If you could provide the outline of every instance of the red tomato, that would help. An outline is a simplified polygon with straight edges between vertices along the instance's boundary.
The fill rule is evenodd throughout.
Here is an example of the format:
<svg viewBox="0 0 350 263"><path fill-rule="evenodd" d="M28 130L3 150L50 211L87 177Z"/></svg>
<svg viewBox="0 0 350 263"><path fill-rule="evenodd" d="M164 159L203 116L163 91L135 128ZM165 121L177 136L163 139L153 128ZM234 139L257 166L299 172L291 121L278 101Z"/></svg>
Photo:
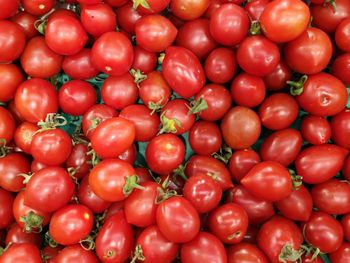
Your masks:
<svg viewBox="0 0 350 263"><path fill-rule="evenodd" d="M135 168L136 174L139 178L139 182L140 184L143 183L148 182L153 180L150 172L148 169L141 167L137 167Z"/></svg>
<svg viewBox="0 0 350 263"><path fill-rule="evenodd" d="M222 121L221 126L221 130L225 141L231 148L235 149L244 149L249 147L255 143L258 139L260 135L261 131L261 123L258 115L254 111L249 108L240 106L232 107L231 110L227 112Z"/></svg>
<svg viewBox="0 0 350 263"><path fill-rule="evenodd" d="M162 64L163 75L165 79L168 83L171 88L179 95L184 98L188 98L194 95L202 89L205 83L205 75L204 70L199 60L194 53L187 49L182 47L172 46L166 49L165 56L164 60Z"/></svg>
<svg viewBox="0 0 350 263"><path fill-rule="evenodd" d="M182 141L176 135L170 134L163 134L153 138L147 146L146 151L146 157L147 163L149 167L152 171L161 175L171 173L175 169L183 162L185 155L185 147Z"/></svg>
<svg viewBox="0 0 350 263"><path fill-rule="evenodd" d="M123 160L133 165L136 160L137 150L135 144L132 144L127 150L118 156L118 159Z"/></svg>
<svg viewBox="0 0 350 263"><path fill-rule="evenodd" d="M199 232L200 228L200 219L198 214L196 210L190 202L186 199L182 197L177 196L173 196L159 204L156 214L156 222L160 230L164 237L173 242L178 243L184 243L188 242L192 240L196 237Z"/></svg>
<svg viewBox="0 0 350 263"><path fill-rule="evenodd" d="M39 16L43 15L47 13L54 7L55 3L55 1L53 0L21 0L22 8L23 6L24 10L31 14L38 16Z"/></svg>
<svg viewBox="0 0 350 263"><path fill-rule="evenodd" d="M11 113L5 108L0 106L0 139L4 140L6 141L1 141L0 144L2 146L5 144L9 144L11 141L14 135L16 127L15 121Z"/></svg>
<svg viewBox="0 0 350 263"><path fill-rule="evenodd" d="M255 0L248 2L244 7L245 11L247 12L249 16L252 21L258 21L266 6L270 1L271 0Z"/></svg>
<svg viewBox="0 0 350 263"><path fill-rule="evenodd" d="M52 167L43 168L35 173L30 179L26 186L25 194L24 199L24 204L34 209L39 210L43 212L52 212L64 206L70 201L73 195L75 190L75 186L71 178L67 172L63 168L59 167L52 166Z"/></svg>
<svg viewBox="0 0 350 263"><path fill-rule="evenodd" d="M249 28L249 18L247 14L242 7L235 4L224 4L217 8L213 13L210 19L210 30L211 34L215 40L219 43L223 45L230 46L234 46L240 43L246 36L248 32Z"/></svg>
<svg viewBox="0 0 350 263"><path fill-rule="evenodd" d="M91 144L93 149L99 157L104 158L114 158L126 151L130 147L134 141L135 137L135 128L134 124L130 121L123 118L117 117L112 117L102 122L94 131L91 138Z"/></svg>
<svg viewBox="0 0 350 263"><path fill-rule="evenodd" d="M135 25L136 23L143 15L138 12L135 8L133 8L133 1L129 1L124 5L115 10L117 15L117 23L119 28L131 34L135 34Z"/></svg>
<svg viewBox="0 0 350 263"><path fill-rule="evenodd" d="M345 53L335 58L333 61L331 70L333 75L340 79L342 81L347 85L350 85L350 53Z"/></svg>
<svg viewBox="0 0 350 263"><path fill-rule="evenodd" d="M61 246L58 245L57 247L53 248L51 246L47 245L41 251L42 258L43 257L45 257L47 262L45 263L55 263L56 261L55 262L56 257L62 249Z"/></svg>
<svg viewBox="0 0 350 263"><path fill-rule="evenodd" d="M148 51L137 45L133 47L134 56L134 60L132 66L133 69L139 70L144 73L147 74L153 71L155 68L157 64L157 57L155 52L152 52Z"/></svg>
<svg viewBox="0 0 350 263"><path fill-rule="evenodd" d="M14 220L14 216L12 212L12 208L14 201L15 197L9 192L1 188L0 189L0 215L1 219L0 224L0 229L6 229Z"/></svg>
<svg viewBox="0 0 350 263"><path fill-rule="evenodd" d="M16 14L16 13L18 9L20 4L20 0L9 1L7 0L1 0L0 3L0 5L2 8L0 12L0 19L4 19L9 18Z"/></svg>
<svg viewBox="0 0 350 263"><path fill-rule="evenodd" d="M237 182L241 182L239 181L248 173L251 168L261 161L260 156L253 150L249 149L245 149L243 150L239 150L234 152L229 161L228 167L231 173L232 178Z"/></svg>
<svg viewBox="0 0 350 263"><path fill-rule="evenodd" d="M123 33L117 32L107 32L100 36L94 43L92 47L91 54L91 59L94 66L99 70L107 74L114 76L120 76L128 72L131 67L134 58L132 45L130 41Z"/></svg>
<svg viewBox="0 0 350 263"><path fill-rule="evenodd" d="M25 232L22 227L17 224L14 224L8 229L5 242L6 245L17 244L30 243L36 245L37 247L41 247L42 239L39 233L33 232Z"/></svg>
<svg viewBox="0 0 350 263"><path fill-rule="evenodd" d="M335 34L335 39L337 46L341 49L346 52L350 52L350 48L348 44L350 40L350 18L346 18L338 25Z"/></svg>
<svg viewBox="0 0 350 263"><path fill-rule="evenodd" d="M347 138L350 133L350 125L348 125L348 121L350 118L350 110L346 109L333 117L331 122L332 134L332 139L334 143L338 145L347 149L350 149L350 144L347 139Z"/></svg>
<svg viewBox="0 0 350 263"><path fill-rule="evenodd" d="M288 128L297 119L299 111L298 103L296 101L292 96L285 93L275 93L266 98L259 108L259 114L262 124L267 128L273 130L280 130Z"/></svg>
<svg viewBox="0 0 350 263"><path fill-rule="evenodd" d="M348 243L344 242L337 250L329 255L329 259L330 259L332 263L339 263L346 262L350 261L350 243Z"/></svg>
<svg viewBox="0 0 350 263"><path fill-rule="evenodd" d="M256 246L252 244L242 242L238 244L228 247L227 252L228 259L228 263L239 263L243 262L248 263L267 263L269 262L263 252Z"/></svg>
<svg viewBox="0 0 350 263"><path fill-rule="evenodd" d="M129 1L127 0L105 0L105 2L109 5L113 7L119 7L127 3Z"/></svg>
<svg viewBox="0 0 350 263"><path fill-rule="evenodd" d="M310 193L305 186L301 185L296 189L287 197L276 202L275 203L276 208L281 212L281 214L289 219L296 221L308 221L312 212L313 204L313 199Z"/></svg>
<svg viewBox="0 0 350 263"><path fill-rule="evenodd" d="M303 232L306 239L308 243L317 248L320 249L321 253L331 253L336 251L341 245L343 241L344 236L342 227L340 223L330 215L323 212L313 212L309 220L305 224L303 228Z"/></svg>
<svg viewBox="0 0 350 263"><path fill-rule="evenodd" d="M17 24L13 22L6 20L0 20L0 63L9 63L17 59L21 54L25 46L26 38L25 34L21 27Z"/></svg>
<svg viewBox="0 0 350 263"><path fill-rule="evenodd" d="M214 12L223 4L221 0L214 0L210 1L210 2L209 6L203 16L204 17L210 19Z"/></svg>
<svg viewBox="0 0 350 263"><path fill-rule="evenodd" d="M281 259L293 261L296 259L289 258L290 254L288 252L294 251L295 252L299 250L303 242L303 236L297 225L292 221L279 216L275 216L263 225L260 229L258 233L257 239L257 243L260 249L266 254L269 259L271 263L277 263L282 262L278 259Z"/></svg>
<svg viewBox="0 0 350 263"><path fill-rule="evenodd" d="M54 259L55 262L60 263L73 263L77 262L92 263L97 263L99 262L94 252L85 249L80 245L76 244L78 245L74 245L68 246L61 250L58 254Z"/></svg>
<svg viewBox="0 0 350 263"><path fill-rule="evenodd" d="M266 89L271 90L280 90L286 87L286 82L291 79L292 75L292 71L286 63L282 60L281 60L273 72L265 76L264 77L263 79L265 83L266 87Z"/></svg>
<svg viewBox="0 0 350 263"><path fill-rule="evenodd" d="M76 1L80 3L82 5L86 4L87 5L91 5L100 3L102 0L73 0L71 1Z"/></svg>
<svg viewBox="0 0 350 263"><path fill-rule="evenodd" d="M304 139L305 140L314 145L318 145L327 143L331 137L331 126L328 121L324 118L311 115L309 115L304 118L303 119L301 123L300 130Z"/></svg>
<svg viewBox="0 0 350 263"><path fill-rule="evenodd" d="M34 24L37 19L37 17L24 11L23 12L19 12L14 16L10 20L18 24L23 30L26 36L27 40L28 40L38 35L39 33L36 29L34 25Z"/></svg>
<svg viewBox="0 0 350 263"><path fill-rule="evenodd" d="M137 177L134 168L127 162L122 160L116 159L106 159L97 164L91 171L89 175L89 184L93 192L98 196L104 200L111 202L115 202L123 200L132 192L134 188L138 187L137 182Z"/></svg>
<svg viewBox="0 0 350 263"><path fill-rule="evenodd" d="M341 169L344 163L345 158L348 152L345 149L333 144L325 144L321 145L317 145L309 147L300 152L298 156L295 161L296 173L302 177L303 182L311 184L317 184L322 183L330 179L336 175Z"/></svg>
<svg viewBox="0 0 350 263"><path fill-rule="evenodd" d="M0 261L2 263L10 263L14 262L19 263L41 263L42 259L38 248L35 244L29 243L26 243L22 244L14 244L9 247L2 255Z"/></svg>
<svg viewBox="0 0 350 263"><path fill-rule="evenodd" d="M222 137L221 132L219 127L216 123L212 122L204 121L197 121L191 128L189 132L189 143L191 147L194 152L200 155L205 155L209 156L218 151L219 151L222 144Z"/></svg>
<svg viewBox="0 0 350 263"><path fill-rule="evenodd" d="M159 13L167 7L170 2L170 0L136 0L138 1L133 1L133 8L143 14L154 14Z"/></svg>
<svg viewBox="0 0 350 263"><path fill-rule="evenodd" d="M18 86L22 83L24 79L21 70L14 64L0 64L0 101L2 102L6 102L14 98L16 90L17 90Z"/></svg>
<svg viewBox="0 0 350 263"><path fill-rule="evenodd" d="M193 20L202 16L208 7L210 3L210 0L172 0L170 6L172 13L177 17L184 20Z"/></svg>
<svg viewBox="0 0 350 263"><path fill-rule="evenodd" d="M88 162L90 161L90 156L87 154L89 149L87 148L89 147L82 143L75 143L73 147L70 155L66 161L64 165L67 169L71 168L72 169L73 167L73 176L79 180L88 174L92 165Z"/></svg>
<svg viewBox="0 0 350 263"><path fill-rule="evenodd" d="M347 214L342 217L341 222L343 228L345 240L346 239L349 243L350 239L350 214Z"/></svg>

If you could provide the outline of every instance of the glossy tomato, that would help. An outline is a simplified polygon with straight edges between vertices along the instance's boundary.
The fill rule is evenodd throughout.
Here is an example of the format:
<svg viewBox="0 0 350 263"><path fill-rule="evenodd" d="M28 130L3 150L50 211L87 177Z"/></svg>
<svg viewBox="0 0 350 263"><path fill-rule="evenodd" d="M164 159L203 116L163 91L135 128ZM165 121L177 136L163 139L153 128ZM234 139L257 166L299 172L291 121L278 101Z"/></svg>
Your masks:
<svg viewBox="0 0 350 263"><path fill-rule="evenodd" d="M2 102L6 102L14 98L16 91L18 87L23 81L24 79L21 70L14 64L0 64L0 101Z"/></svg>
<svg viewBox="0 0 350 263"><path fill-rule="evenodd" d="M200 17L200 16L204 14L210 3L210 0L199 0L195 1L191 0L172 0L170 4L170 7L174 15L179 18L185 20L193 20Z"/></svg>
<svg viewBox="0 0 350 263"><path fill-rule="evenodd" d="M194 152L201 155L205 155L209 156L218 151L219 151L222 144L222 137L220 129L218 125L213 122L203 121L197 121L191 128L189 132L189 143Z"/></svg>
<svg viewBox="0 0 350 263"><path fill-rule="evenodd" d="M55 3L55 1L53 0L21 0L22 7L23 7L25 11L34 15L39 16L43 15L47 13L54 7Z"/></svg>
<svg viewBox="0 0 350 263"><path fill-rule="evenodd" d="M302 120L300 128L301 133L304 139L305 140L314 145L324 144L328 142L331 137L331 126L327 119L324 118L311 115L305 116Z"/></svg>
<svg viewBox="0 0 350 263"><path fill-rule="evenodd" d="M25 46L26 38L25 34L21 27L17 24L13 22L6 20L0 20L0 63L9 63L17 59L21 54Z"/></svg>
<svg viewBox="0 0 350 263"><path fill-rule="evenodd" d="M0 223L0 229L4 229L8 227L14 220L14 216L12 212L12 208L14 201L15 197L9 192L1 188L0 189L0 216L2 219Z"/></svg>
<svg viewBox="0 0 350 263"><path fill-rule="evenodd" d="M236 244L231 246L227 248L228 263L239 263L243 262L248 263L268 263L268 261L264 253L256 246L248 243L242 242L243 243Z"/></svg>
<svg viewBox="0 0 350 263"><path fill-rule="evenodd" d="M350 126L348 125L348 121L350 117L350 110L346 109L333 117L331 122L332 134L332 139L334 142L336 144L347 149L350 149L350 145L347 139L350 132Z"/></svg>
<svg viewBox="0 0 350 263"><path fill-rule="evenodd" d="M11 142L15 132L16 127L15 120L10 112L5 108L1 106L0 107L0 139L4 140L6 140L1 142L1 145L8 144Z"/></svg>
<svg viewBox="0 0 350 263"><path fill-rule="evenodd" d="M232 178L237 182L239 182L249 171L253 166L261 161L261 159L258 153L253 150L249 149L245 149L243 150L239 150L234 152L231 157L229 161L228 167L231 173Z"/></svg>
<svg viewBox="0 0 350 263"><path fill-rule="evenodd" d="M267 90L280 90L287 86L286 82L290 80L292 76L292 71L289 66L288 66L284 60L280 60L279 64L277 66L272 73L268 74L269 75L264 76L263 80L264 80L266 87Z"/></svg>
<svg viewBox="0 0 350 263"><path fill-rule="evenodd" d="M74 245L68 246L62 249L57 255L54 259L54 262L61 263L73 263L79 261L81 261L85 263L97 263L99 262L97 257L96 256L93 251L91 251L87 250L80 245L76 244L78 245Z"/></svg>
<svg viewBox="0 0 350 263"><path fill-rule="evenodd" d="M34 25L34 24L37 19L37 17L24 11L23 12L19 12L14 16L10 20L18 24L23 30L26 36L27 40L28 40L34 37L39 34Z"/></svg>
<svg viewBox="0 0 350 263"><path fill-rule="evenodd" d="M157 57L155 52L152 52L148 51L137 45L133 46L134 58L133 65L132 63L132 68L140 71L146 74L149 73L154 70L157 64Z"/></svg>
<svg viewBox="0 0 350 263"><path fill-rule="evenodd" d="M35 244L29 243L25 243L21 244L14 244L9 247L1 256L0 262L3 263L10 263L14 262L19 263L41 263L42 259L38 248Z"/></svg>
<svg viewBox="0 0 350 263"><path fill-rule="evenodd" d="M333 61L331 70L333 74L347 85L350 85L350 73L349 75L350 69L350 53L346 53L336 57Z"/></svg>
<svg viewBox="0 0 350 263"><path fill-rule="evenodd" d="M16 14L18 7L19 9L20 2L19 0L11 1L5 0L1 0L0 4L2 7L0 14L0 19L5 19L11 17Z"/></svg>

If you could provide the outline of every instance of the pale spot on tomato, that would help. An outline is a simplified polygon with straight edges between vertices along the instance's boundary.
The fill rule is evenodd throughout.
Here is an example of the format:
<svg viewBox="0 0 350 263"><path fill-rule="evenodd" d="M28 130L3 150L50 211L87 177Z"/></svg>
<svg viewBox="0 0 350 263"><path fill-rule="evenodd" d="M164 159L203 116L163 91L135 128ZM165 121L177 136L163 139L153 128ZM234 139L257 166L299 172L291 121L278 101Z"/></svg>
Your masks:
<svg viewBox="0 0 350 263"><path fill-rule="evenodd" d="M173 148L173 146L169 143L168 142L165 146L166 149L168 150L172 150Z"/></svg>
<svg viewBox="0 0 350 263"><path fill-rule="evenodd" d="M39 6L39 10L40 8L41 10L45 8L45 5L44 4L40 4Z"/></svg>
<svg viewBox="0 0 350 263"><path fill-rule="evenodd" d="M88 213L84 213L84 218L85 220L89 220L90 219L90 215Z"/></svg>
<svg viewBox="0 0 350 263"><path fill-rule="evenodd" d="M110 71L113 69L109 66L107 66L106 65L105 70L109 72Z"/></svg>

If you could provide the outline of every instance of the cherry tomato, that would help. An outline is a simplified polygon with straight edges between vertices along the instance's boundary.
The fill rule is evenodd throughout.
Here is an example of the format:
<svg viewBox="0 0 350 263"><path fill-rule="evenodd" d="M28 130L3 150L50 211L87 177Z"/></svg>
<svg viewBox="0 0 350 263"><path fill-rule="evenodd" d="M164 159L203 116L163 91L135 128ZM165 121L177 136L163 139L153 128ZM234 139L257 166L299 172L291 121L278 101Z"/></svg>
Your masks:
<svg viewBox="0 0 350 263"><path fill-rule="evenodd" d="M134 5L133 7L138 11L143 14L155 14L159 13L167 7L170 2L170 0L139 0L137 1L133 1Z"/></svg>
<svg viewBox="0 0 350 263"><path fill-rule="evenodd" d="M148 51L137 45L133 47L134 56L134 60L132 66L133 69L139 70L144 73L146 74L152 72L155 68L157 64L157 57L155 52L152 52Z"/></svg>
<svg viewBox="0 0 350 263"><path fill-rule="evenodd" d="M232 178L237 182L241 182L239 181L248 173L251 168L261 161L260 156L253 150L249 149L245 149L243 150L239 150L234 152L231 157L229 161L228 167L231 173Z"/></svg>
<svg viewBox="0 0 350 263"><path fill-rule="evenodd" d="M337 27L335 35L335 39L337 46L341 49L346 52L350 52L350 49L347 44L349 42L350 38L350 18L347 18L343 20Z"/></svg>
<svg viewBox="0 0 350 263"><path fill-rule="evenodd" d="M265 76L264 77L263 79L265 83L266 87L266 89L271 90L280 90L286 87L286 82L291 79L292 75L292 72L288 65L287 65L282 59L273 72Z"/></svg>
<svg viewBox="0 0 350 263"><path fill-rule="evenodd" d="M137 150L135 144L132 144L127 150L118 156L118 159L123 160L133 165L136 160Z"/></svg>
<svg viewBox="0 0 350 263"><path fill-rule="evenodd" d="M20 4L20 0L11 1L5 0L1 0L0 4L2 7L1 11L0 12L0 19L5 19L11 17L16 14L16 13L18 9Z"/></svg>
<svg viewBox="0 0 350 263"><path fill-rule="evenodd" d="M350 132L350 127L347 122L350 117L350 110L346 109L333 117L331 122L332 134L332 139L334 142L336 144L347 149L350 149L350 145L347 140L347 136Z"/></svg>
<svg viewBox="0 0 350 263"><path fill-rule="evenodd" d="M255 0L248 2L244 7L245 11L247 12L249 16L252 21L258 21L266 6L270 1L271 0Z"/></svg>
<svg viewBox="0 0 350 263"><path fill-rule="evenodd" d="M19 263L41 263L42 261L39 249L38 248L35 244L29 243L26 243L22 244L13 244L2 254L0 263L10 263L14 262Z"/></svg>
<svg viewBox="0 0 350 263"><path fill-rule="evenodd" d="M0 106L0 139L5 140L6 141L1 142L1 146L5 144L6 144L10 143L14 135L16 127L15 121L11 113L5 108Z"/></svg>
<svg viewBox="0 0 350 263"><path fill-rule="evenodd" d="M51 246L47 245L41 251L41 255L46 259L46 263L53 263L57 262L55 261L57 256L62 249L61 246L58 245L57 247L53 248Z"/></svg>
<svg viewBox="0 0 350 263"><path fill-rule="evenodd" d="M12 208L14 201L15 197L9 192L1 188L0 189L0 216L2 219L0 223L0 229L4 229L8 227L14 220L14 216L12 212Z"/></svg>
<svg viewBox="0 0 350 263"><path fill-rule="evenodd" d="M345 242L337 249L337 250L329 255L329 259L330 259L332 263L337 263L346 262L350 260L350 244Z"/></svg>
<svg viewBox="0 0 350 263"><path fill-rule="evenodd" d="M335 58L333 61L331 70L333 75L340 79L342 81L347 85L350 85L350 73L349 75L350 69L350 53L345 53Z"/></svg>
<svg viewBox="0 0 350 263"><path fill-rule="evenodd" d="M347 214L342 217L341 222L343 228L344 234L345 239L349 242L350 238L350 214Z"/></svg>
<svg viewBox="0 0 350 263"><path fill-rule="evenodd" d="M6 245L13 244L17 244L30 243L35 245L40 248L42 241L42 239L39 233L33 232L25 232L22 227L17 224L13 224L8 230L6 237L5 243Z"/></svg>
<svg viewBox="0 0 350 263"><path fill-rule="evenodd" d="M55 258L54 257L55 262L60 263L72 263L82 261L80 262L89 263L97 263L99 262L96 256L93 251L85 250L82 246L77 244L78 245L74 245L68 246L61 250Z"/></svg>
<svg viewBox="0 0 350 263"><path fill-rule="evenodd" d="M170 4L170 7L173 14L177 17L184 20L193 20L202 16L208 7L210 3L210 0L201 0L197 1L191 0L172 0Z"/></svg>
<svg viewBox="0 0 350 263"><path fill-rule="evenodd" d="M236 244L229 247L228 247L227 251L228 263L239 263L243 262L248 263L267 263L269 262L263 252L256 246L252 244L241 242L243 243Z"/></svg>
<svg viewBox="0 0 350 263"><path fill-rule="evenodd" d="M129 1L127 0L105 0L106 3L112 7L119 7L127 3Z"/></svg>
<svg viewBox="0 0 350 263"><path fill-rule="evenodd" d="M116 9L118 27L126 32L131 34L135 34L135 27L136 23L143 15L136 10L133 6L133 2L129 0L126 4Z"/></svg>
<svg viewBox="0 0 350 263"><path fill-rule="evenodd" d="M9 63L17 59L21 54L25 47L26 37L21 27L17 24L13 22L6 20L0 20L0 63Z"/></svg>
<svg viewBox="0 0 350 263"><path fill-rule="evenodd" d="M318 145L327 143L331 137L331 126L328 121L324 118L311 115L309 115L304 118L303 119L301 123L300 130L304 139L305 140L314 145Z"/></svg>
<svg viewBox="0 0 350 263"><path fill-rule="evenodd" d="M87 153L88 153L88 148L85 144L81 143L76 143L72 148L71 154L69 156L64 165L67 169L72 169L74 174L73 175L75 178L79 180L88 174L90 170L91 166L89 162L90 158Z"/></svg>
<svg viewBox="0 0 350 263"><path fill-rule="evenodd" d="M18 86L22 83L24 79L21 70L14 64L0 64L0 101L2 102L6 102L14 98L16 90L17 90Z"/></svg>
<svg viewBox="0 0 350 263"><path fill-rule="evenodd" d="M39 33L36 29L34 25L34 24L37 19L37 17L31 14L24 11L23 12L19 12L14 16L10 20L16 23L21 27L27 39L28 40L38 35ZM15 2L17 1L12 1Z"/></svg>
<svg viewBox="0 0 350 263"><path fill-rule="evenodd" d="M31 14L38 16L39 16L43 15L47 13L54 7L55 3L55 1L53 0L21 0L22 8L23 6L24 10Z"/></svg>

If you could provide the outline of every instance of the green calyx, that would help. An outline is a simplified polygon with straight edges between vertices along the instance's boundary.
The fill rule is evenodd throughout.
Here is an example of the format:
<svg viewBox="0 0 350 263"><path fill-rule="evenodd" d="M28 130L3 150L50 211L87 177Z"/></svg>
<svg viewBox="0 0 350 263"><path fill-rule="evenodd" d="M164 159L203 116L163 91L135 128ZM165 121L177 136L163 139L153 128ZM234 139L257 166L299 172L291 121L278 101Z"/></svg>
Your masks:
<svg viewBox="0 0 350 263"><path fill-rule="evenodd" d="M307 75L303 75L300 79L301 80L294 82L296 81L287 81L286 83L291 87L290 90L291 95L296 96L301 95L303 91L304 87L304 85L308 79L308 77Z"/></svg>
<svg viewBox="0 0 350 263"><path fill-rule="evenodd" d="M138 244L135 248L134 254L132 260L131 259L130 263L134 263L139 260L140 261L144 261L146 259L144 255L143 256L143 251L141 245Z"/></svg>
<svg viewBox="0 0 350 263"><path fill-rule="evenodd" d="M227 165L233 153L232 148L231 149L228 145L224 144L220 149L219 151L212 154L212 155L214 158L223 162Z"/></svg>
<svg viewBox="0 0 350 263"><path fill-rule="evenodd" d="M177 128L180 127L181 129L181 122L175 118L170 119L165 116L166 112L165 110L161 115L160 118L162 124L162 128L159 130L158 135L164 133L175 133L177 132Z"/></svg>
<svg viewBox="0 0 350 263"><path fill-rule="evenodd" d="M129 195L134 189L144 190L144 187L138 184L139 178L137 175L131 175L133 176L128 176L127 175L125 184L123 188L123 192L125 195Z"/></svg>
<svg viewBox="0 0 350 263"><path fill-rule="evenodd" d="M26 215L28 216L24 216L20 217L20 222L23 222L24 224L24 231L27 233L40 233L42 230L43 217L39 215L38 215L32 211L31 211Z"/></svg>
<svg viewBox="0 0 350 263"><path fill-rule="evenodd" d="M51 113L47 114L45 121L42 120L37 123L37 125L41 128L36 132L40 132L46 130L54 129L60 126L63 126L68 124L68 122L66 118L59 114L55 113Z"/></svg>
<svg viewBox="0 0 350 263"><path fill-rule="evenodd" d="M250 35L260 35L261 33L261 27L259 21L252 21L250 27L249 31Z"/></svg>
<svg viewBox="0 0 350 263"><path fill-rule="evenodd" d="M131 68L130 73L134 78L134 81L137 85L139 88L139 84L143 81L147 79L147 75L142 73L141 70L137 69L132 69Z"/></svg>
<svg viewBox="0 0 350 263"><path fill-rule="evenodd" d="M294 170L288 169L291 177L292 181L293 190L295 190L299 189L302 184L302 176L296 174Z"/></svg>
<svg viewBox="0 0 350 263"><path fill-rule="evenodd" d="M204 110L208 109L208 105L206 101L202 98L198 98L200 99L191 102L191 107L189 107L188 115L193 114L197 114L203 111Z"/></svg>
<svg viewBox="0 0 350 263"><path fill-rule="evenodd" d="M13 148L6 145L7 143L6 139L2 138L0 138L0 158L3 158L4 157L11 152L12 152Z"/></svg>
<svg viewBox="0 0 350 263"><path fill-rule="evenodd" d="M140 6L146 9L150 10L150 6L146 0L133 0L133 8L136 9Z"/></svg>
<svg viewBox="0 0 350 263"><path fill-rule="evenodd" d="M282 249L281 252L278 257L279 261L284 263L291 262L295 262L299 260L301 258L302 254L300 251L293 249L291 245L289 244L285 244Z"/></svg>

